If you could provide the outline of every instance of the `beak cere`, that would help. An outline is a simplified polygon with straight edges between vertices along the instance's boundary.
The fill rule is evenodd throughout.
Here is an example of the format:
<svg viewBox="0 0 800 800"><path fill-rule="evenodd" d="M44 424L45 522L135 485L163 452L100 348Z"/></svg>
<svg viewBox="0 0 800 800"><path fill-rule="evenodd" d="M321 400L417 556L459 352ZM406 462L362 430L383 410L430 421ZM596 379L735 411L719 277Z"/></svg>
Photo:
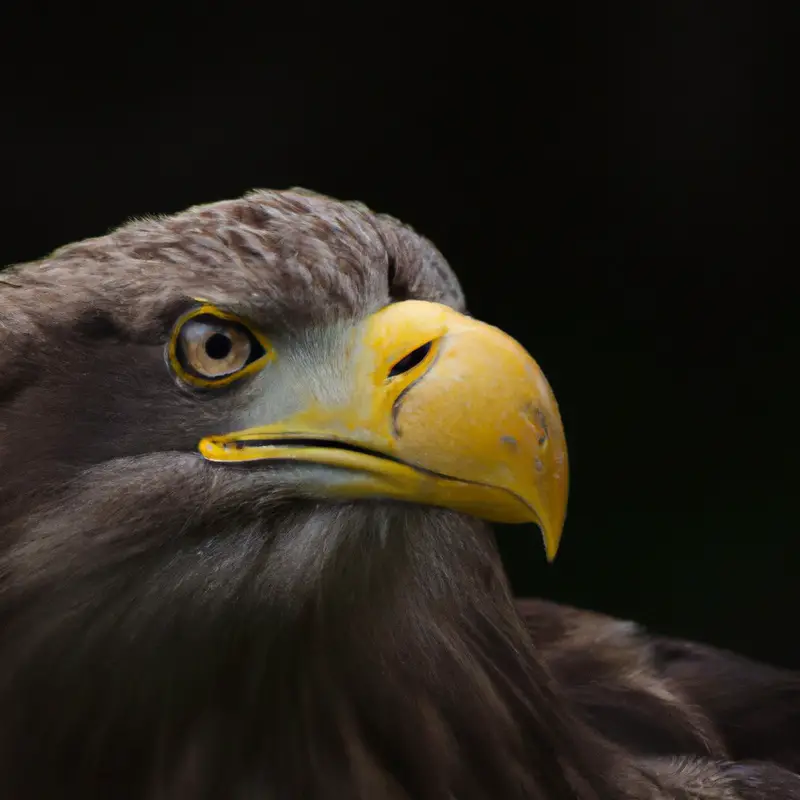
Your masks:
<svg viewBox="0 0 800 800"><path fill-rule="evenodd" d="M496 328L462 315L443 305L420 301L405 301L380 310L355 329L351 350L352 394L343 404L325 408L316 402L275 423L202 439L198 449L207 460L219 462L286 460L324 465L347 472L347 480L333 480L326 496L344 499L381 497L454 509L491 521L509 523L535 522L542 530L547 556L551 561L557 551L565 518L568 489L568 463L565 437L555 398L539 366L517 342Z"/></svg>

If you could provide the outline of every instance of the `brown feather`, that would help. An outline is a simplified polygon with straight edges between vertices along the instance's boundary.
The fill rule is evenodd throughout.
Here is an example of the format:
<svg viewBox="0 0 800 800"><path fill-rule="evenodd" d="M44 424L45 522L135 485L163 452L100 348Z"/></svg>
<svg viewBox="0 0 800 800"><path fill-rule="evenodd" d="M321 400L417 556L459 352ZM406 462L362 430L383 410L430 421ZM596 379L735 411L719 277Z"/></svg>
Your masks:
<svg viewBox="0 0 800 800"><path fill-rule="evenodd" d="M768 760L800 773L800 674L753 661L733 653L701 644L653 636L650 641L655 660L661 674L714 722L732 758L740 759Z"/></svg>
<svg viewBox="0 0 800 800"><path fill-rule="evenodd" d="M541 600L523 599L516 602L540 655L593 725L620 744L652 754L693 753L743 760L771 761L793 771L800 771L800 674L756 662L729 652L701 644L652 635L634 623Z"/></svg>

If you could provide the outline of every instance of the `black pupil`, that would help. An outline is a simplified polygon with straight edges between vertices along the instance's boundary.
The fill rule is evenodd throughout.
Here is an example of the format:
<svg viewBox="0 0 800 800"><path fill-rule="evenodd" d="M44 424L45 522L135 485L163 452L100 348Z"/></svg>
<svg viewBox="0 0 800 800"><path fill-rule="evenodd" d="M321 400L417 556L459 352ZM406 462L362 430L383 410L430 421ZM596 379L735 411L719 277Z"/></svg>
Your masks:
<svg viewBox="0 0 800 800"><path fill-rule="evenodd" d="M432 346L432 342L428 342L414 350L396 363L389 372L389 378L394 377L408 371L419 364L425 358Z"/></svg>
<svg viewBox="0 0 800 800"><path fill-rule="evenodd" d="M229 337L222 333L213 333L206 341L205 346L205 350L208 357L217 360L225 359L230 353L232 349L232 343Z"/></svg>

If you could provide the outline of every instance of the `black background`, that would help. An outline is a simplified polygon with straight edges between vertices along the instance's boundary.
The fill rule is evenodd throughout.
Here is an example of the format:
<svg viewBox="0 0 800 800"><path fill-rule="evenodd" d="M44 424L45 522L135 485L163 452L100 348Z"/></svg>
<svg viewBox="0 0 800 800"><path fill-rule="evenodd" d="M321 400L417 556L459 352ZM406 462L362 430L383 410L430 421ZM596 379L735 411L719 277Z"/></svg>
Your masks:
<svg viewBox="0 0 800 800"><path fill-rule="evenodd" d="M291 24L285 6L164 6L154 14L137 5L84 12L74 7L12 6L2 11L3 65L0 88L1 263L31 260L66 242L103 233L133 215L175 212L190 205L235 196L253 187L303 186L391 212L434 240L461 276L473 314L500 325L523 342L543 366L559 398L570 446L572 474L570 509L562 550L554 566L546 565L534 530L502 529L501 545L515 589L638 619L660 630L706 640L800 668L795 619L800 593L794 577L800 563L796 509L797 463L794 443L798 294L783 275L798 264L789 254L786 156L783 22L767 15L767 3L669 1L623 12L613 3L499 6L468 13L462 5L296 6Z"/></svg>

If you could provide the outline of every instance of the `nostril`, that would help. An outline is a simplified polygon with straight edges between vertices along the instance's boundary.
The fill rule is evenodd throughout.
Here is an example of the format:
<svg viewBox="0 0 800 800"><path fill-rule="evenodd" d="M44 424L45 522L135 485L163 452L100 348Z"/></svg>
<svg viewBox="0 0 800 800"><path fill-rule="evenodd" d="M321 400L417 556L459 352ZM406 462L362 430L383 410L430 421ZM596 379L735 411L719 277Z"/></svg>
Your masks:
<svg viewBox="0 0 800 800"><path fill-rule="evenodd" d="M389 373L389 378L395 377L408 371L422 362L429 352L432 346L432 342L428 342L412 351L397 362L391 369Z"/></svg>

